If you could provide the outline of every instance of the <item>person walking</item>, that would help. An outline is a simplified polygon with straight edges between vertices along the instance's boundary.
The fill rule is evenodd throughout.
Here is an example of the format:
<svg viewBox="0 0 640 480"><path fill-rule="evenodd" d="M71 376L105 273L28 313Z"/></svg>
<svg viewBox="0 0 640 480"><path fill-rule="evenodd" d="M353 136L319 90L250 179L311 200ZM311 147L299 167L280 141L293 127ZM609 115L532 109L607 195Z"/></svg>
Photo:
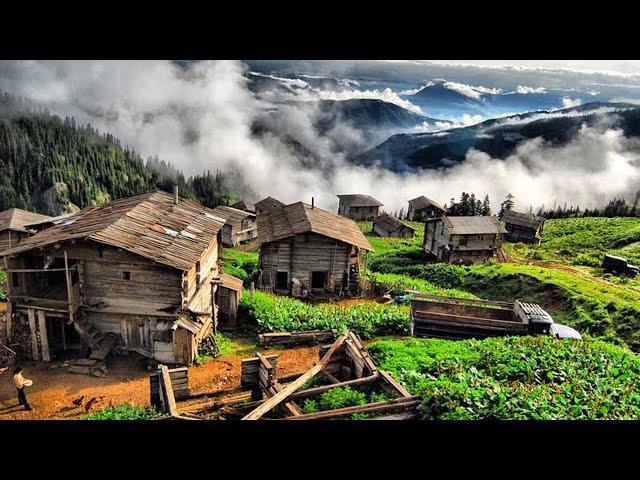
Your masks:
<svg viewBox="0 0 640 480"><path fill-rule="evenodd" d="M25 390L26 381L23 376L21 367L17 367L14 371L14 375L13 377L14 383L17 389L18 395L18 400L20 404L24 406L26 411L30 411L33 410L26 397Z"/></svg>

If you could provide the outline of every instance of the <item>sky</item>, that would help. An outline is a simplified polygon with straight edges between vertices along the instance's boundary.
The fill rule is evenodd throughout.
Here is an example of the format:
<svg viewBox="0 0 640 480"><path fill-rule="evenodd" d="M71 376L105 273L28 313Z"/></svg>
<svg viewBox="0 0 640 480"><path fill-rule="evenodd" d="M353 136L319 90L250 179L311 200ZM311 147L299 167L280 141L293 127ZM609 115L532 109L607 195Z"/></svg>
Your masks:
<svg viewBox="0 0 640 480"><path fill-rule="evenodd" d="M520 68L543 69L563 69L575 71L606 73L620 75L640 75L640 60L431 60L426 62L447 65L472 66L500 68L506 66Z"/></svg>

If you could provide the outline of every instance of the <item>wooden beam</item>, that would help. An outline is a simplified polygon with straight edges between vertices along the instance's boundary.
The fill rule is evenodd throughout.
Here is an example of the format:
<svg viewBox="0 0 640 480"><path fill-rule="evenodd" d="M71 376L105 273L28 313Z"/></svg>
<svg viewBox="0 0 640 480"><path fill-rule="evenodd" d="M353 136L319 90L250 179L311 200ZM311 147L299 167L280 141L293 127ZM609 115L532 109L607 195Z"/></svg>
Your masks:
<svg viewBox="0 0 640 480"><path fill-rule="evenodd" d="M169 373L168 367L164 365L159 366L160 370L160 375L159 379L163 389L166 402L166 408L169 414L173 416L177 416L178 414L171 379Z"/></svg>
<svg viewBox="0 0 640 480"><path fill-rule="evenodd" d="M392 377L389 373L383 370L379 370L380 376L389 386L400 394L404 397L411 397L412 395L398 382L394 379Z"/></svg>
<svg viewBox="0 0 640 480"><path fill-rule="evenodd" d="M323 369L321 373L331 382L331 383L336 384L340 383L340 381L330 373L328 371L324 370Z"/></svg>
<svg viewBox="0 0 640 480"><path fill-rule="evenodd" d="M376 374L369 376L334 384L317 387L306 390L296 392L290 395L289 399L294 400L305 398L319 394L331 389L349 386L365 385L379 380L379 376L376 372Z"/></svg>
<svg viewBox="0 0 640 480"><path fill-rule="evenodd" d="M36 331L35 310L32 308L27 309L28 319L31 334L32 352L32 356L33 360L39 360L38 348L38 344L37 340Z"/></svg>
<svg viewBox="0 0 640 480"><path fill-rule="evenodd" d="M256 420L261 418L264 414L268 412L283 401L321 371L327 364L334 353L344 342L346 338L346 334L342 334L331 347L323 357L320 362L268 400L245 416L242 420Z"/></svg>
<svg viewBox="0 0 640 480"><path fill-rule="evenodd" d="M402 397L393 400L362 405L331 410L296 416L286 417L285 420L312 420L332 418L342 417L357 413L370 413L398 408L408 409L417 406L420 402L419 397Z"/></svg>
<svg viewBox="0 0 640 480"><path fill-rule="evenodd" d="M71 276L70 274L68 264L68 255L66 249L64 252L65 274L67 290L68 309L69 315L69 323L73 323L73 317L72 292Z"/></svg>
<svg viewBox="0 0 640 480"><path fill-rule="evenodd" d="M36 310L40 335L40 339L42 356L42 360L47 362L51 360L47 333L46 322L46 316L44 310Z"/></svg>

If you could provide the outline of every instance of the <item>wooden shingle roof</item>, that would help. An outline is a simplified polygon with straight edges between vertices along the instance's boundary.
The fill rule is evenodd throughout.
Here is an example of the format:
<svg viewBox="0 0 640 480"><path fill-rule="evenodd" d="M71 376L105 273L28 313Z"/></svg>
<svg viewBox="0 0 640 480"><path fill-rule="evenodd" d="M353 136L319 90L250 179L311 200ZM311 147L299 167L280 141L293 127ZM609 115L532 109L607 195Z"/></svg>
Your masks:
<svg viewBox="0 0 640 480"><path fill-rule="evenodd" d="M50 219L51 217L27 211L17 208L12 208L7 210L0 212L0 231L6 230L10 230L24 232L29 232L25 226L34 222L44 221Z"/></svg>
<svg viewBox="0 0 640 480"><path fill-rule="evenodd" d="M446 229L452 234L464 235L469 234L503 234L507 233L505 229L498 218L494 216L443 216L442 220Z"/></svg>
<svg viewBox="0 0 640 480"><path fill-rule="evenodd" d="M374 218L374 225L378 225L382 228L387 232L392 232L402 227L404 227L415 231L415 229L410 225L400 220L385 213L384 213Z"/></svg>
<svg viewBox="0 0 640 480"><path fill-rule="evenodd" d="M273 208L278 207L284 206L284 203L270 196L269 196L255 203L256 210L267 211Z"/></svg>
<svg viewBox="0 0 640 480"><path fill-rule="evenodd" d="M502 220L505 224L509 224L532 229L537 230L540 225L545 221L545 219L532 214L517 212L512 210L508 210L503 214Z"/></svg>
<svg viewBox="0 0 640 480"><path fill-rule="evenodd" d="M369 242L355 222L339 215L301 202L297 202L258 215L258 243L261 244L280 240L298 234L309 232L315 233L347 243L369 251L374 251Z"/></svg>
<svg viewBox="0 0 640 480"><path fill-rule="evenodd" d="M66 220L28 238L12 249L11 254L22 253L36 248L76 239L90 240L122 249L141 256L158 263L170 266L183 271L191 269L209 247L222 227L225 220L216 216L213 211L197 203L180 198L178 205L174 204L174 196L161 191L157 191L117 200L101 205L89 207L71 216Z"/></svg>
<svg viewBox="0 0 640 480"><path fill-rule="evenodd" d="M413 210L417 210L428 207L434 207L444 212L445 211L445 207L439 203L431 199L424 196L420 196L413 199L409 200L409 205L415 209Z"/></svg>
<svg viewBox="0 0 640 480"><path fill-rule="evenodd" d="M241 210L234 208L226 206L219 206L213 209L213 214L224 219L225 219L225 224L229 224L233 227L240 227L243 220L248 217L255 218L254 214Z"/></svg>
<svg viewBox="0 0 640 480"><path fill-rule="evenodd" d="M256 213L256 205L250 202L243 200L241 200L230 206L234 208L248 212L252 213Z"/></svg>
<svg viewBox="0 0 640 480"><path fill-rule="evenodd" d="M383 204L376 199L369 195L357 194L345 194L341 195L337 195L341 202L344 202L345 205L353 207L364 207L383 206Z"/></svg>
<svg viewBox="0 0 640 480"><path fill-rule="evenodd" d="M233 290L237 292L242 292L243 288L243 281L240 279L227 273L221 271L219 274L219 285L225 288Z"/></svg>

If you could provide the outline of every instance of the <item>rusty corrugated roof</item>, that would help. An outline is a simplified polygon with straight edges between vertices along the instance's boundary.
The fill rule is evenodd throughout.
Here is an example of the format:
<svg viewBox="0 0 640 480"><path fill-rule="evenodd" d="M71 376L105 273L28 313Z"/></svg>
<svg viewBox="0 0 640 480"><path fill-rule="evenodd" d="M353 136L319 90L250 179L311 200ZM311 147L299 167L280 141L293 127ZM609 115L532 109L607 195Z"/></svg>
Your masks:
<svg viewBox="0 0 640 480"><path fill-rule="evenodd" d="M331 212L300 202L292 204L277 208L258 215L258 243L261 244L280 240L297 234L309 232L315 233L339 240L348 244L354 245L366 250L374 251L367 239L354 221Z"/></svg>
<svg viewBox="0 0 640 480"><path fill-rule="evenodd" d="M12 255L37 248L74 239L86 239L123 249L161 264L167 265L184 271L191 269L209 247L223 225L223 221L214 214L212 210L197 203L181 198L176 206L173 195L160 191L155 191L110 202L103 205L89 207L69 217L64 221L38 233L26 239L10 251Z"/></svg>

